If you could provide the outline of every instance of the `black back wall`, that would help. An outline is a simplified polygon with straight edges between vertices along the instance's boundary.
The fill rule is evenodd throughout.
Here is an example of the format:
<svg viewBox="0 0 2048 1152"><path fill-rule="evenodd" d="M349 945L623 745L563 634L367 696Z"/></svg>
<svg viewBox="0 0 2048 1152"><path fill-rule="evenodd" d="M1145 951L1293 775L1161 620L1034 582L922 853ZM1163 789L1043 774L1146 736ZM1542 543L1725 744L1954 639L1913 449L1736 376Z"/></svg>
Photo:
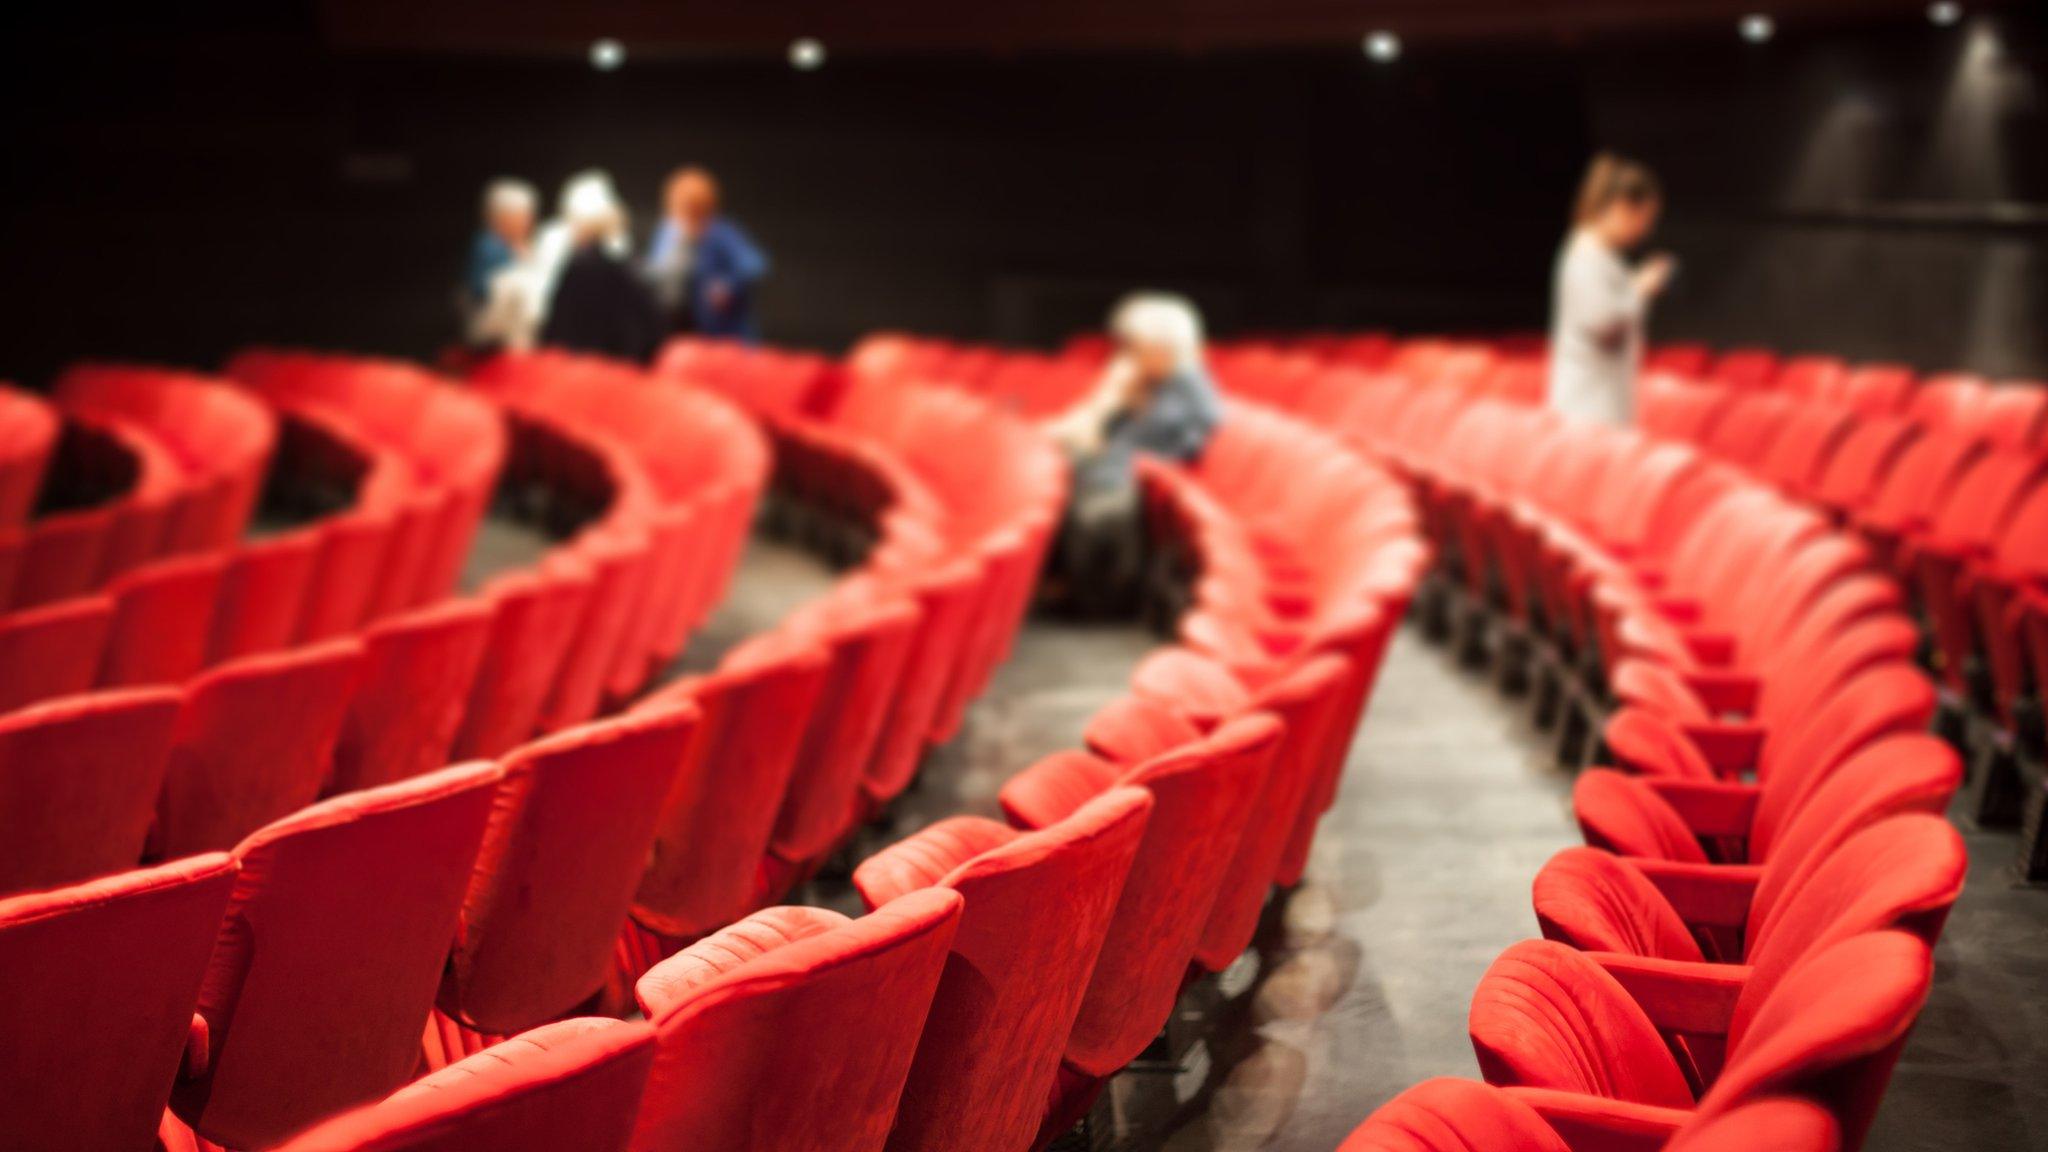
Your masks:
<svg viewBox="0 0 2048 1152"><path fill-rule="evenodd" d="M9 322L0 343L0 373L33 383L73 357L118 355L211 365L237 345L261 340L429 357L454 331L453 291L481 183L500 172L532 177L549 193L578 167L609 167L647 232L662 174L688 159L722 174L732 209L770 248L778 266L763 304L776 341L833 348L882 326L1035 344L1097 322L1109 299L1133 284L1174 285L1199 295L1218 329L1387 326L1405 329L1527 329L1544 324L1549 265L1580 164L1599 143L1639 153L1663 170L1673 199L1665 239L1685 260L1680 286L1656 320L1659 337L1760 343L2003 373L2048 374L2048 276L2041 211L2048 198L2040 31L2011 21L1784 38L1760 50L1728 42L1412 48L1394 68L1371 67L1352 50L1282 56L835 60L818 74L795 74L778 60L638 63L601 75L579 62L341 58L289 9L256 27L30 28L7 38L8 157L0 231Z"/></svg>

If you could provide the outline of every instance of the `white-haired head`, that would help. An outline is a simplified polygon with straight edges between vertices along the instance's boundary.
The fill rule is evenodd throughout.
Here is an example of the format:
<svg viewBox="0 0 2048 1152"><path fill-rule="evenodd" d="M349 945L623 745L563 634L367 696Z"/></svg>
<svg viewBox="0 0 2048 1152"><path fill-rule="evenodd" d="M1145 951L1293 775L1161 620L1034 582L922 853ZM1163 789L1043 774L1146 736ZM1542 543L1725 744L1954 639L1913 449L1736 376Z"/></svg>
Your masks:
<svg viewBox="0 0 2048 1152"><path fill-rule="evenodd" d="M1112 314L1110 329L1113 337L1142 359L1167 361L1175 370L1201 367L1203 359L1204 335L1200 313L1191 301L1180 295L1161 292L1138 292L1123 298Z"/></svg>
<svg viewBox="0 0 2048 1152"><path fill-rule="evenodd" d="M608 174L600 170L588 170L572 177L564 184L559 204L560 213L575 235L582 239L609 239L624 229L624 213Z"/></svg>
<svg viewBox="0 0 2048 1152"><path fill-rule="evenodd" d="M515 178L498 178L487 184L483 197L482 210L486 219L495 219L510 214L520 214L530 218L537 213L539 196L532 184Z"/></svg>

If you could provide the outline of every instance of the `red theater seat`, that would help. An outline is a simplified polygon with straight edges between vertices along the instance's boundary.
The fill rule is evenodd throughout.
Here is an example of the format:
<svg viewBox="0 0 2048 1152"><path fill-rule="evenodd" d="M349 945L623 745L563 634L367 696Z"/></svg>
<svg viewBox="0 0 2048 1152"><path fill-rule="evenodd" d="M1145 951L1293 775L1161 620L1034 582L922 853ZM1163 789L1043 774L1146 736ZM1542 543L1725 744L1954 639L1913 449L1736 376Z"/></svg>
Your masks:
<svg viewBox="0 0 2048 1152"><path fill-rule="evenodd" d="M379 1099L411 1078L419 1064L421 1028L428 1016L501 775L494 764L467 764L390 786L326 800L268 826L241 843L233 854L242 869L208 970L172 1104L177 1117L207 1139L232 1148L263 1148L343 1109Z"/></svg>
<svg viewBox="0 0 2048 1152"><path fill-rule="evenodd" d="M546 1025L500 1043L404 1087L386 1099L327 1121L281 1145L279 1152L556 1152L572 1148L584 1152L625 1152L654 1053L653 1030L644 1024L582 1017Z"/></svg>
<svg viewBox="0 0 2048 1152"><path fill-rule="evenodd" d="M644 710L556 734L523 746L501 761L503 780L469 889L439 998L439 1008L462 1029L485 1034L516 1032L567 1014L604 988L617 939L649 855L660 805L696 728L699 714L689 705Z"/></svg>
<svg viewBox="0 0 2048 1152"><path fill-rule="evenodd" d="M262 826L314 801L327 777L333 751L361 664L362 647L350 639L273 654L250 657L211 670L190 685L177 723L150 849L160 859L229 847Z"/></svg>
<svg viewBox="0 0 2048 1152"><path fill-rule="evenodd" d="M1677 962L1738 961L1751 967L1743 978L1771 972L1828 943L1865 931L1902 927L1932 944L1961 888L1968 860L1959 834L1940 817L1917 813L1885 819L1810 853L1776 855L1760 869L1737 865L1708 865L1625 859L1591 848L1569 848L1548 862L1534 883L1534 905L1545 936L1584 950ZM1726 949L1718 942L1732 937L1739 943Z"/></svg>
<svg viewBox="0 0 2048 1152"><path fill-rule="evenodd" d="M796 718L810 714L828 668L826 654L807 642L772 636L753 640L731 651L714 674L682 680L643 702L642 708L665 708L686 700L701 710L700 733L674 775L659 810L653 851L634 900L635 925L654 936L655 951L629 966L628 977L635 977L667 952L750 913L772 899L763 892L762 866L805 728Z"/></svg>
<svg viewBox="0 0 2048 1152"><path fill-rule="evenodd" d="M226 562L219 554L166 559L135 568L114 581L106 590L116 606L98 677L100 686L111 687L151 684L181 684L205 668L213 615L223 584Z"/></svg>
<svg viewBox="0 0 2048 1152"><path fill-rule="evenodd" d="M1932 736L1917 732L1885 736L1870 742L1824 773L1779 773L1760 785L1666 780L1598 769L1582 774L1574 789L1573 807L1588 844L1627 856L1678 862L1766 863L1782 851L1810 851L1864 824L1899 812L1943 813L1962 781L1962 762L1950 747Z"/></svg>
<svg viewBox="0 0 2048 1152"><path fill-rule="evenodd" d="M178 692L166 689L93 693L50 702L0 716L0 894L77 882L132 867L141 857L157 801L180 704Z"/></svg>
<svg viewBox="0 0 2048 1152"><path fill-rule="evenodd" d="M659 1052L630 1145L637 1152L681 1152L710 1147L746 1152L807 1148L876 1152L885 1147L918 1042L959 926L963 899L948 888L913 891L855 920L821 908L771 908L712 935L656 966L637 983L638 1003L659 1033Z"/></svg>
<svg viewBox="0 0 2048 1152"><path fill-rule="evenodd" d="M511 572L494 578L479 594L492 608L492 627L455 746L455 755L465 758L499 756L531 737L539 726L543 708L574 640L576 626L591 593L593 579L586 563L557 551L532 570Z"/></svg>
<svg viewBox="0 0 2048 1152"><path fill-rule="evenodd" d="M49 698L84 692L93 686L112 622L114 606L110 599L95 596L75 598L35 609L0 615L0 714Z"/></svg>
<svg viewBox="0 0 2048 1152"><path fill-rule="evenodd" d="M1775 978L1751 978L1735 990L1711 985L1671 990L1646 982L1626 987L1594 957L1551 941L1516 944L1494 962L1475 993L1469 1024L1482 1072L1490 1083L1510 1087L1554 1124L1568 1116L1570 1127L1635 1133L1646 1143L1685 1124L1698 1108L1718 1110L1771 1093L1810 1095L1840 1122L1846 1147L1859 1147L1900 1049L1932 982L1932 959L1927 945L1902 931L1858 935L1803 958ZM1726 1037L1727 1063L1698 1101L1683 1069L1661 1038L1658 1028Z"/></svg>
<svg viewBox="0 0 2048 1152"><path fill-rule="evenodd" d="M895 1152L1026 1152L1037 1136L1065 1046L1153 803L1144 790L1115 788L1066 819L1041 832L1022 833L969 816L942 821L864 861L853 879L870 908L923 888L943 885L965 897L965 911L911 1067L887 1146Z"/></svg>
<svg viewBox="0 0 2048 1152"><path fill-rule="evenodd" d="M1704 1108L1672 1133L1668 1143L1620 1125L1613 1130L1575 1126L1569 1114L1555 1114L1548 1121L1514 1093L1469 1081L1441 1078L1419 1083L1379 1108L1346 1139L1337 1152L1565 1152L1566 1148L1589 1149L1658 1147L1665 1152L1839 1152L1840 1128L1826 1110L1808 1100L1790 1096L1768 1097L1713 1113ZM1561 1133L1578 1138L1569 1145Z"/></svg>
<svg viewBox="0 0 2048 1152"><path fill-rule="evenodd" d="M209 664L279 650L292 642L319 555L318 531L304 529L280 535L251 541L235 550L225 570L212 625L208 660Z"/></svg>
<svg viewBox="0 0 2048 1152"><path fill-rule="evenodd" d="M194 1021L201 980L235 877L235 865L223 854L206 854L147 870L132 871L68 888L0 899L0 1019L5 1019L6 1039L0 1046L0 1076L9 1100L0 1110L0 1146L23 1152L70 1152L82 1149L149 1149Z"/></svg>
<svg viewBox="0 0 2048 1152"><path fill-rule="evenodd" d="M396 782L449 764L493 623L490 605L478 599L458 599L399 615L371 626L362 633L364 664L337 741L327 792L336 793Z"/></svg>
<svg viewBox="0 0 2048 1152"><path fill-rule="evenodd" d="M800 877L837 848L855 829L865 811L859 788L872 757L920 620L918 609L908 599L865 599L858 591L848 596L843 583L837 595L797 614L783 625L810 636L828 651L829 664L805 728L768 849L776 868Z"/></svg>
<svg viewBox="0 0 2048 1152"><path fill-rule="evenodd" d="M1256 806L1283 736L1283 725L1271 715L1253 714L1227 721L1211 735L1159 755L1120 775L1106 788L1087 789L1098 773L1077 761L1055 757L1013 777L1003 788L1006 811L1031 813L1030 828L1051 828L1108 787L1142 787L1153 795L1152 813L1064 1053L1069 1070L1090 1081L1084 1100L1056 1116L1070 1125L1093 1097L1093 1086L1136 1058L1166 1024L1219 892L1227 879L1248 819Z"/></svg>

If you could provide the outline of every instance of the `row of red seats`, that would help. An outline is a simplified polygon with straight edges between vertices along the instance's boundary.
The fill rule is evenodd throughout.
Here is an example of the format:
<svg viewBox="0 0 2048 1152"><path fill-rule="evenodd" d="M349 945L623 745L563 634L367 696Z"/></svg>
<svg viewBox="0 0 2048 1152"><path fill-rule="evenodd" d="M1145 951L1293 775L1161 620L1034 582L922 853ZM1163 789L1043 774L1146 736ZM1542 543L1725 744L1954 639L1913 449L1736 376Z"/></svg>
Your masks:
<svg viewBox="0 0 2048 1152"><path fill-rule="evenodd" d="M215 382L163 372L103 368L73 371L57 387L55 413L17 393L9 405L18 456L8 467L5 500L10 531L0 539L0 602L16 613L88 594L157 557L218 549L240 536L255 505L275 437L273 421L263 410ZM155 403L137 406L118 381L146 376ZM25 517L31 505L41 507L33 521Z"/></svg>
<svg viewBox="0 0 2048 1152"><path fill-rule="evenodd" d="M1662 434L1697 443L1820 508L1863 538L1907 592L1928 636L1923 655L1943 688L1942 731L1980 765L1976 809L1985 823L2019 822L2022 798L2035 807L2048 802L2040 784L2025 785L2019 768L2031 764L2035 777L2048 751L2041 722L2043 685L2048 683L2048 554L2040 546L2048 516L2048 386L2018 383L1995 385L1957 374L1915 382L1909 373L1880 365L1850 370L1836 362L1811 359L1787 363L1744 384L1728 383L1718 360L1699 377L1653 376L1645 384L1644 422ZM2021 849L2022 870L2035 879L2048 874L2048 838L2037 833Z"/></svg>
<svg viewBox="0 0 2048 1152"><path fill-rule="evenodd" d="M1261 528L1244 552L1229 547L1222 513L1189 545L1204 572L1189 644L1163 654L1134 683L1134 697L1089 725L1091 748L1035 765L1003 791L1015 828L971 819L945 821L861 864L854 879L875 912L854 922L812 909L770 909L656 959L706 929L708 887L642 887L631 913L644 946L660 900L693 897L634 990L653 1027L572 1023L522 1037L305 1137L295 1147L475 1147L526 1138L531 1146L660 1147L1026 1148L1045 1141L1157 1032L1191 966L1221 967L1247 944L1268 888L1321 809L1371 677L1352 657L1376 658L1401 609L1420 560L1397 485L1325 443L1342 496L1296 520ZM706 731L729 730L703 754L740 757L772 779L793 759L779 803L727 764L671 786L714 809L653 855L741 851L729 899L758 902L787 833L841 827L848 756L818 761L831 711L814 705L834 681L888 683L882 636L838 655L817 653L817 628L894 599L898 620L917 622L913 655L938 633L901 592L970 577L953 661L910 661L895 689L900 714L918 680L947 702L972 692L1007 647L1064 479L1055 454L1015 422L945 394L859 374L834 421L776 418L779 489L871 523L875 544L830 596L731 654L717 673L663 692L632 715L695 708ZM1246 424L1207 479L1248 513L1306 431L1276 418ZM1392 552L1383 564L1325 558L1299 531L1369 531ZM757 712L719 687L745 678L777 701ZM1259 652L1201 650L1204 632L1226 647L1256 633ZM802 1019L806 1043L793 1052L780 1022ZM783 1087L771 1112L759 1109L763 1077ZM775 723L803 705L813 701L811 726ZM871 738L836 728L833 742L858 750ZM868 759L861 790L872 805L878 760ZM1265 598L1260 615L1238 622L1246 597ZM1200 707L1180 686L1191 676L1207 693ZM925 741L959 722L935 715ZM1145 692L1172 694L1176 706L1145 702Z"/></svg>
<svg viewBox="0 0 2048 1152"><path fill-rule="evenodd" d="M712 398L632 381L633 390L654 397L672 424L703 427L696 441L640 444L646 458L689 462L662 465L676 486L661 498L625 496L651 485L642 457L616 449L607 459L570 416L534 424L562 430L548 439L522 438L514 462L519 470L564 470L545 482L584 494L607 514L529 571L504 575L478 596L403 611L337 638L232 659L178 686L90 694L53 701L0 718L0 760L12 814L0 892L68 882L153 859L222 848L312 799L410 777L461 757L499 755L535 735L592 717L606 698L624 699L673 656L719 595L746 529L765 464L764 446L739 414ZM346 534L391 563L353 563L328 541L328 523L245 546L228 572L252 574L220 595L212 634L245 638L267 632L262 649L312 637L274 624L308 618L289 589L330 588L333 628L358 618L391 573L434 573L425 591L452 577L497 470L501 427L492 407L421 378L407 381L415 416L391 418L392 429L461 431L463 420L423 418L421 407L436 403L489 422L468 427L468 465L455 452L439 462L451 478L427 507L462 509L447 535L399 532L403 517L370 517L367 531ZM645 594L645 609L617 590L614 540L644 533L666 523L666 567L623 571ZM203 595L176 617L205 637L210 603ZM158 651L170 649L173 633L165 628L152 636ZM651 433L662 422L650 413L634 423ZM338 389L359 399L373 392L342 385ZM321 369L345 378L347 361ZM290 557L290 564L239 561ZM612 393L593 385L592 400Z"/></svg>
<svg viewBox="0 0 2048 1152"><path fill-rule="evenodd" d="M698 720L690 706L662 707L517 748L498 762L435 771L459 742L516 737L596 702L607 675L631 673L630 694L721 595L766 467L760 437L733 410L708 396L565 361L552 367L575 387L536 386L502 365L494 385L541 436L515 441L514 469L569 489L593 480L600 517L542 565L579 574L593 606L591 567L623 546L642 563L602 595L627 602L617 628L580 613L557 651L533 642L538 619L512 599L445 602L373 627L368 634L240 662L178 691L83 696L16 716L4 778L26 811L66 819L33 829L54 854L120 851L84 842L70 808L143 797L104 825L169 857L242 837L227 821L305 804L281 796L305 783L340 794L253 831L226 856L203 856L0 903L20 1043L7 1046L15 1084L50 1083L51 1106L10 1114L12 1147L143 1146L170 1093L178 1120L166 1118L160 1138L170 1147L260 1147L345 1105L377 1096L449 1055L446 1032L505 1032L558 1017L601 991L610 974L614 939L653 843L654 818ZM263 386L317 411L299 387L360 406L380 391L346 379L346 361L305 365L313 383L267 374ZM173 959L104 1005L72 997L103 982L79 951L111 961L147 948ZM338 744L334 720L346 713L348 729L401 762L336 755L331 773L301 771ZM684 531L665 537L674 566L655 574L644 544L679 507ZM112 777L140 770L163 786L131 788ZM76 874L133 862L72 860ZM420 420L390 412L390 436ZM349 962L336 965L334 942L348 942ZM560 703L572 683L588 705ZM261 677L258 661L293 674ZM85 1044L80 1064L60 1058Z"/></svg>
<svg viewBox="0 0 2048 1152"><path fill-rule="evenodd" d="M1388 637L1422 564L1406 499L1397 483L1290 420L1248 409L1237 411L1195 471L1159 466L1148 477L1160 533L1176 542L1195 587L1180 625L1184 642L1159 652L1134 674L1132 694L1097 713L1083 733L1084 747L1044 759L1007 781L999 794L1007 824L970 816L942 821L866 860L854 880L870 908L938 888L966 897L954 955L923 1026L887 1147L907 1149L1023 1149L1044 1146L1086 1113L1109 1078L1155 1039L1190 977L1223 970L1250 944L1269 890L1298 882L1317 819L1333 800L1345 753ZM1305 448L1326 463L1322 493L1276 501L1276 487Z"/></svg>
<svg viewBox="0 0 2048 1152"><path fill-rule="evenodd" d="M1859 1146L1932 976L1929 948L1961 886L1965 860L1959 836L1938 816L1961 780L1955 755L1922 732L1934 709L1933 689L1911 663L1914 631L1869 550L1816 512L1697 449L1614 430L1569 424L1460 381L1333 369L1295 392L1367 453L1394 462L1414 484L1446 563L1437 591L1489 632L1515 639L1503 658L1546 657L1550 673L1578 680L1584 697L1622 702L1603 732L1615 765L1582 775L1573 802L1590 847L1564 851L1537 878L1534 906L1546 939L1511 948L1481 980L1469 1021L1483 1075L1508 1092L1433 1082L1397 1099L1365 1124L1346 1147L1750 1147L1768 1123L1792 1126L1809 1149Z"/></svg>
<svg viewBox="0 0 2048 1152"><path fill-rule="evenodd" d="M13 407L44 414L29 421L42 435L28 435L23 460L48 459L43 474L16 468L17 497L39 495L49 512L18 528L0 530L0 600L13 608L0 616L0 712L64 693L186 678L200 669L207 643L206 618L194 612L210 605L223 550L241 535L253 511L278 432L272 415L218 382L144 369L90 368L70 372L56 390L61 423L34 401Z"/></svg>

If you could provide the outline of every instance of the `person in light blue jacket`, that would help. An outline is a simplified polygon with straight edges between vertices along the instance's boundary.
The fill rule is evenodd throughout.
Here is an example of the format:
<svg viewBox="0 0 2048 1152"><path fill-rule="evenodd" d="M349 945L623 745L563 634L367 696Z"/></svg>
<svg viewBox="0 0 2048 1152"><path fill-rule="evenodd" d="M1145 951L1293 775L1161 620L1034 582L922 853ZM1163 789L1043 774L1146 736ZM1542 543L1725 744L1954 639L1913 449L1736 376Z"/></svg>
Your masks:
<svg viewBox="0 0 2048 1152"><path fill-rule="evenodd" d="M665 196L665 217L652 240L644 270L675 331L752 342L760 337L755 316L755 290L770 269L769 259L744 228L719 211L719 187L708 170L687 166L670 177Z"/></svg>

